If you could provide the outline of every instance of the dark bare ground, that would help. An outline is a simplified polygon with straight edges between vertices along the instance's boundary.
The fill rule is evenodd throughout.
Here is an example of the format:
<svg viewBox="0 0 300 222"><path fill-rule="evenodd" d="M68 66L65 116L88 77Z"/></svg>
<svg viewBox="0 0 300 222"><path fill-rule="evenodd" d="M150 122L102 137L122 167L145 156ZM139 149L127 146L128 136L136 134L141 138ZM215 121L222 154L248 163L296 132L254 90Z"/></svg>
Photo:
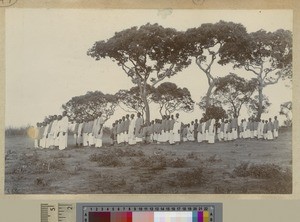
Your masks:
<svg viewBox="0 0 300 222"><path fill-rule="evenodd" d="M291 130L282 131L279 139L272 141L242 140L212 144L189 142L178 145L138 145L131 147L112 147L107 145L101 148L89 147L85 148L81 147L77 148L73 146L63 151L48 149L32 149L33 141L25 137L6 137L5 171L5 194L94 194L107 193L194 193L203 194L224 193L239 194L292 193L292 178L291 174L292 160ZM246 170L244 165L249 166Z"/></svg>

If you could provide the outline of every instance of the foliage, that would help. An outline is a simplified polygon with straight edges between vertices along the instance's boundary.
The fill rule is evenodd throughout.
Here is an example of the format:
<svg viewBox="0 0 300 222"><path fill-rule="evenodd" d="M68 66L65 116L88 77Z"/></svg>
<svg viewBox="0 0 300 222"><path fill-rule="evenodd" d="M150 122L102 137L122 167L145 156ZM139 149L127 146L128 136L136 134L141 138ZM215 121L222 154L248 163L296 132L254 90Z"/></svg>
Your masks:
<svg viewBox="0 0 300 222"><path fill-rule="evenodd" d="M227 115L225 110L221 107L212 105L212 106L207 107L206 112L204 114L204 119L208 120L209 119L220 119L227 118Z"/></svg>
<svg viewBox="0 0 300 222"><path fill-rule="evenodd" d="M248 103L251 99L252 94L253 94L257 87L258 83L257 79L252 79L248 81L243 78L238 76L232 73L224 77L218 78L218 79L214 93L214 95L217 100L222 102L222 104L229 107L229 112L227 113L230 113L234 116L239 116L240 111L242 107L242 105Z"/></svg>
<svg viewBox="0 0 300 222"><path fill-rule="evenodd" d="M263 111L263 88L269 85L277 84L280 79L292 79L292 33L287 30L280 29L274 32L266 32L265 30L261 30L249 34L242 50L233 51L235 50L228 51L227 56L227 60L235 63L234 67L243 67L247 71L252 72L256 77L259 83L258 86L258 109L257 116L259 119Z"/></svg>
<svg viewBox="0 0 300 222"><path fill-rule="evenodd" d="M202 171L204 171L202 167L198 167L187 171L174 173L170 175L170 179L171 178L173 179L169 181L168 182L170 186L181 187L202 186L201 185L205 184L206 180L205 173Z"/></svg>
<svg viewBox="0 0 300 222"><path fill-rule="evenodd" d="M289 102L285 102L281 104L280 105L280 109L279 113L280 115L284 115L287 119L287 120L291 120L292 118L292 109L293 109L292 105L292 101L287 101Z"/></svg>
<svg viewBox="0 0 300 222"><path fill-rule="evenodd" d="M143 100L141 98L141 94L140 89L137 85L128 90L119 90L115 95L119 104L117 105L127 112L139 112L144 116L145 109L145 105ZM148 84L147 85L147 100L150 104L152 100L151 97L155 90L156 89Z"/></svg>
<svg viewBox="0 0 300 222"><path fill-rule="evenodd" d="M89 160L93 162L97 162L98 164L98 166L102 166L113 167L122 166L123 164L119 157L112 153L103 154L99 154L93 153L95 154L90 155Z"/></svg>
<svg viewBox="0 0 300 222"><path fill-rule="evenodd" d="M215 95L211 95L210 100L210 106L212 106L221 107L222 105L222 101L221 101L218 99L213 96ZM205 111L206 109L206 104L207 98L208 97L204 96L200 98L200 102L196 104L200 107L199 108Z"/></svg>
<svg viewBox="0 0 300 222"><path fill-rule="evenodd" d="M103 115L104 121L108 120L114 113L116 107L117 101L114 95L106 94L103 93L99 91L95 91L93 92L88 92L84 95L79 96L75 96L62 106L64 110L66 110L69 117L70 121L77 120L83 120L87 118L98 116L101 112Z"/></svg>
<svg viewBox="0 0 300 222"><path fill-rule="evenodd" d="M167 164L167 159L165 156L159 155L154 155L152 156L146 156L141 158L137 161L133 161L133 165L135 169L136 167L140 168L147 168L151 170L163 170L166 168Z"/></svg>
<svg viewBox="0 0 300 222"><path fill-rule="evenodd" d="M28 126L26 127L9 127L5 129L5 136L26 136L29 128L31 127Z"/></svg>
<svg viewBox="0 0 300 222"><path fill-rule="evenodd" d="M259 97L260 96L256 95L254 97L250 99L246 106L248 110L249 116L258 116L259 108ZM268 111L268 109L271 104L267 96L263 95L262 108L261 112L263 113L267 113Z"/></svg>
<svg viewBox="0 0 300 222"><path fill-rule="evenodd" d="M228 54L232 51L236 52L244 49L246 39L247 33L246 29L243 25L231 22L220 21L214 24L210 23L206 23L197 28L192 28L187 30L185 34L186 36L186 47L188 52L190 56L195 58L196 63L202 72L206 75L209 87L206 94L205 101L205 110L208 106L212 105L210 100L212 91L216 83L217 77L216 79L215 73L212 72L212 67L216 62L222 65L229 64L232 60L228 59Z"/></svg>
<svg viewBox="0 0 300 222"><path fill-rule="evenodd" d="M191 63L183 46L185 39L183 33L171 28L165 28L157 24L149 24L149 23L140 27L134 27L117 32L116 32L114 36L105 41L98 41L88 50L87 54L97 60L105 58L110 58L119 65L136 86L140 87L141 97L145 105L146 115L146 122L149 122L150 118L150 111L147 99L148 92L147 89L147 84L155 85L159 82L166 78L169 78L181 71Z"/></svg>
<svg viewBox="0 0 300 222"><path fill-rule="evenodd" d="M192 111L194 108L194 102L191 97L190 91L186 88L180 88L175 84L170 82L166 82L161 84L156 88L156 89L152 96L152 100L157 103L159 104L160 108L159 113L160 111L161 116L163 116L163 111L164 109L164 114L169 115L179 110L187 112Z"/></svg>

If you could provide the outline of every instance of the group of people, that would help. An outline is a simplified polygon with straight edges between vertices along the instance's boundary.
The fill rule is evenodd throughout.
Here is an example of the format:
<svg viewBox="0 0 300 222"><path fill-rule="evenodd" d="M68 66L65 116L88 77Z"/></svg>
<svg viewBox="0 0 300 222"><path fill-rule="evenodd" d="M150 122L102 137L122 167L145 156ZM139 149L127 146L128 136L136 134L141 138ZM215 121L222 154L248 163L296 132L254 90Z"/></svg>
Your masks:
<svg viewBox="0 0 300 222"><path fill-rule="evenodd" d="M34 147L37 148L52 148L57 147L61 150L66 148L67 146L68 132L68 126L69 122L66 111L65 111L60 115L54 115L47 118L42 122L38 122L35 127L34 130Z"/></svg>
<svg viewBox="0 0 300 222"><path fill-rule="evenodd" d="M157 119L153 120L148 124L144 124L143 119L139 112L136 119L133 113L130 117L128 114L117 120L112 124L111 137L113 144L126 144L133 145L140 142L149 143L167 143L174 144L182 142L191 141L214 143L216 140L221 141L230 141L238 139L236 138L251 139L255 138L258 139L272 140L278 137L279 122L276 115L272 122L272 119L266 120L260 120L252 118L242 119L240 125L238 123L237 117L230 119L223 119L221 120L201 118L198 123L198 119L187 124L183 124L179 117L178 112L174 119L174 115L166 115L162 116L162 119Z"/></svg>
<svg viewBox="0 0 300 222"><path fill-rule="evenodd" d="M113 144L126 144L133 145L137 143L146 142L158 142L156 143L164 142L168 142L171 144L179 143L181 139L181 125L182 123L177 112L175 119L173 115L169 116L164 116L161 120L157 119L152 121L148 124L145 124L143 118L141 117L141 113L137 113L137 117L135 119L135 114L131 114L131 116L128 114L117 120L112 124L111 137Z"/></svg>
<svg viewBox="0 0 300 222"><path fill-rule="evenodd" d="M160 119L152 120L149 124L145 124L140 112L135 118L135 114L128 114L117 120L112 124L111 133L111 140L113 145L117 144L121 145L124 144L133 145L139 143L154 143L159 144L163 143L176 144L183 142L192 141L214 143L217 141L232 141L238 138L245 139L257 139L272 140L278 138L279 123L276 116L272 119L267 120L253 119L255 118L242 119L239 125L236 115L233 119L221 119L221 120L202 118L200 120L196 119L190 123L185 124L181 121L179 113L175 115L165 115ZM68 131L72 132L74 136L74 144L77 146L89 146L102 147L103 131L104 120L101 113L92 117L88 117L83 120L78 120L72 124L68 122L67 112L65 111L60 115L49 116L43 123L37 123L35 130L35 148L52 148L57 147L61 150L66 148L68 144Z"/></svg>

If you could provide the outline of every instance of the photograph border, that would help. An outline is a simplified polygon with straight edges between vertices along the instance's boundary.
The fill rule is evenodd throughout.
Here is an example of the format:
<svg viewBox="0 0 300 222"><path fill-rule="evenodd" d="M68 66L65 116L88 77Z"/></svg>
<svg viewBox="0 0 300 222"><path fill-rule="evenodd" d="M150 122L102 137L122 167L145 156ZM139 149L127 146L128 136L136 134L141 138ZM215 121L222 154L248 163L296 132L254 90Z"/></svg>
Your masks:
<svg viewBox="0 0 300 222"><path fill-rule="evenodd" d="M299 199L300 195L300 137L298 136L300 129L300 125L299 116L295 115L293 117L292 149L293 155L293 193L291 194L232 194L75 194L52 195L54 194L40 195L23 194L19 195L14 194L12 195L4 194L4 187L5 161L4 163L5 145L4 137L5 128L4 124L5 120L5 8L3 7L0 12L0 51L1 55L0 74L0 88L1 86L0 98L1 108L0 113L1 125L0 129L1 139L1 145L0 150L2 155L0 159L0 199L21 199L44 200L94 201L100 200L106 202L157 202L162 199L165 202L189 202L221 200L242 199ZM52 1L42 0L38 2L27 0L18 0L15 4L9 7L18 8L46 8L95 9L199 9L203 10L220 9L228 10L237 9L289 9L293 10L293 75L293 113L297 114L300 110L300 103L296 99L296 95L299 95L300 87L299 88L300 78L299 72L300 68L299 63L295 63L300 59L299 43L300 45L300 19L299 2L291 0L281 1L283 0L254 0L250 1L220 0L208 0L160 1L156 0L152 1L124 0L105 0L95 1L97 0L87 1L80 0L74 1L66 1L62 2L57 0Z"/></svg>

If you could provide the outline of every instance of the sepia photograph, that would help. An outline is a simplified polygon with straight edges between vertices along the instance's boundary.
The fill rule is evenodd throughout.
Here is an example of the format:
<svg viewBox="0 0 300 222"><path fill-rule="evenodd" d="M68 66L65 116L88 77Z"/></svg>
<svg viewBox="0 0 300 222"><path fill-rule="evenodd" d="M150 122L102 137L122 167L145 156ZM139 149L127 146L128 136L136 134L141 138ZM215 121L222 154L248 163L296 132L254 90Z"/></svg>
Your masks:
<svg viewBox="0 0 300 222"><path fill-rule="evenodd" d="M186 9L48 9L8 8L5 13L5 170L4 193L8 195L19 194L293 194L292 118L293 40L293 10L208 10Z"/></svg>

